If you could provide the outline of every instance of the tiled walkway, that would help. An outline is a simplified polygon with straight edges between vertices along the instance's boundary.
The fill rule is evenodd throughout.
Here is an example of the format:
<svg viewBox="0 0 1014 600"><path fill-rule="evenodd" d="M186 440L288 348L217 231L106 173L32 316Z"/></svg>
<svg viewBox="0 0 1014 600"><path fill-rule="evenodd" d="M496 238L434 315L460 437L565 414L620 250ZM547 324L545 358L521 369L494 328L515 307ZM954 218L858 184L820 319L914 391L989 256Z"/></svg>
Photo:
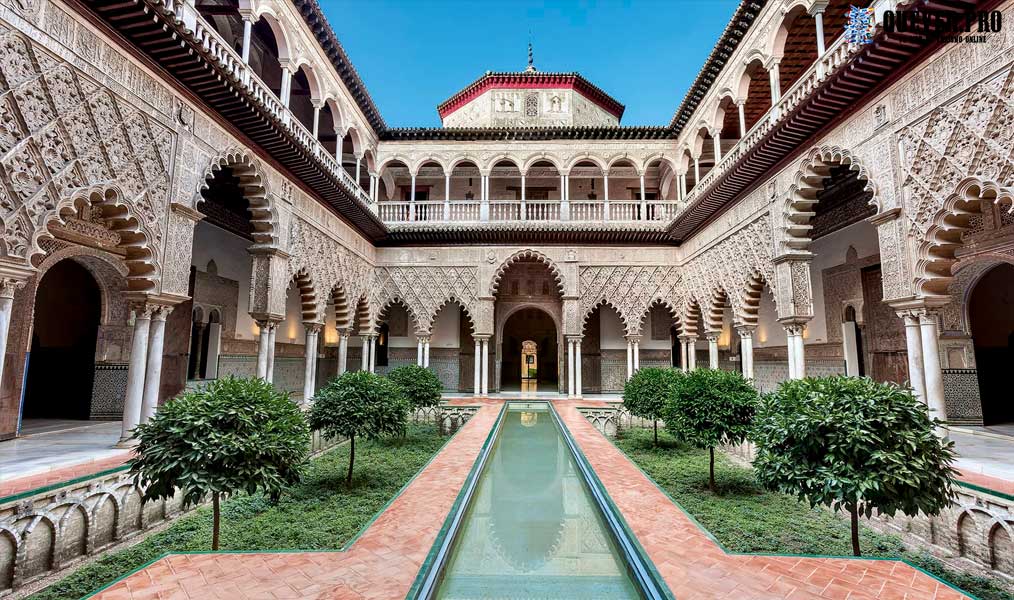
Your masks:
<svg viewBox="0 0 1014 600"><path fill-rule="evenodd" d="M215 554L173 555L162 559L95 596L101 600L178 599L272 599L276 598L365 599L405 598L498 414L499 403L487 403L448 443L431 463L346 552Z"/></svg>
<svg viewBox="0 0 1014 600"><path fill-rule="evenodd" d="M859 600L873 598L908 600L959 599L965 597L929 576L901 562L876 560L807 558L733 555L726 553L641 472L630 460L592 426L575 408L588 402L562 401L554 403L562 418L631 528L678 600L707 599L793 599Z"/></svg>

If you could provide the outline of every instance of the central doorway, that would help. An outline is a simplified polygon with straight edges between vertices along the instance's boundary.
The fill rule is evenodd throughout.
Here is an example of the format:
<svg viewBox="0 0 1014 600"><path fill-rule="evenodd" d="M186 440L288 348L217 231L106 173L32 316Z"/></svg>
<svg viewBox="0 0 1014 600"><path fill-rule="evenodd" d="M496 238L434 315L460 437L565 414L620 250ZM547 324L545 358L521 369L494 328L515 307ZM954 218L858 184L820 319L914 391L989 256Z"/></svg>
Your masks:
<svg viewBox="0 0 1014 600"><path fill-rule="evenodd" d="M1014 358L1014 266L1004 263L989 270L976 284L972 291L968 304L984 426L1014 423L1014 405L1009 392L1009 370Z"/></svg>
<svg viewBox="0 0 1014 600"><path fill-rule="evenodd" d="M502 360L500 389L506 391L556 391L558 387L557 353L558 349L556 325L549 314L538 308L524 308L510 315L504 325L503 332Z"/></svg>

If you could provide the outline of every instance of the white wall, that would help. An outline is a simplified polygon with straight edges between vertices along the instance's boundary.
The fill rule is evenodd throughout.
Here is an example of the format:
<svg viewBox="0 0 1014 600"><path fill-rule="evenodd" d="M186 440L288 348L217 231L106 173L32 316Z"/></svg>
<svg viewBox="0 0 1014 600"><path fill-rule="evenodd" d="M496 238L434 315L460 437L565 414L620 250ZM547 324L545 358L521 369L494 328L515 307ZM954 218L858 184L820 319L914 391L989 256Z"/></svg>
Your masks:
<svg viewBox="0 0 1014 600"><path fill-rule="evenodd" d="M236 298L237 313L236 322L236 338L249 340L257 338L258 328L249 314L249 295L252 264L247 250L251 242L208 223L201 221L195 226L192 263L199 271L206 272L209 261L214 260L217 267L219 276L239 282L238 298Z"/></svg>
<svg viewBox="0 0 1014 600"><path fill-rule="evenodd" d="M626 350L627 343L624 337L624 330L622 322L616 312L609 307L604 306L600 309L600 348L603 350Z"/></svg>
<svg viewBox="0 0 1014 600"><path fill-rule="evenodd" d="M461 310L459 306L455 304L448 304L441 309L434 320L432 328L432 333L430 342L431 348L460 348L460 342L459 338L460 328Z"/></svg>
<svg viewBox="0 0 1014 600"><path fill-rule="evenodd" d="M827 343L826 310L839 311L841 307L825 307L823 284L821 273L825 269L844 264L847 251L850 245L855 248L860 259L879 253L878 239L875 228L864 220L854 224L812 242L811 247L814 257L810 269L814 309L814 317L807 325L803 339L808 343Z"/></svg>
<svg viewBox="0 0 1014 600"><path fill-rule="evenodd" d="M305 328L303 324L300 296L294 281L290 283L286 293L286 315L285 319L278 327L276 333L276 343L285 343L305 345Z"/></svg>

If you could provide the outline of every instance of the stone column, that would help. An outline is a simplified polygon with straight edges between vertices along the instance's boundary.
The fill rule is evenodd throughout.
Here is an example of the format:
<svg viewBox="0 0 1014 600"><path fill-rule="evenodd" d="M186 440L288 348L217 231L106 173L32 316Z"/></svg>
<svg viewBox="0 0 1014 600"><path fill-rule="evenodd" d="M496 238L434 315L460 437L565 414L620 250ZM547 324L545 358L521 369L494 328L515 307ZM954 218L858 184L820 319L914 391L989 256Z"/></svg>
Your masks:
<svg viewBox="0 0 1014 600"><path fill-rule="evenodd" d="M195 370L194 379L200 379L200 364L203 357L201 340L203 336L203 330L207 327L207 323L200 322L194 324L194 336L196 343L194 346ZM210 346L210 339L209 341L209 348Z"/></svg>
<svg viewBox="0 0 1014 600"><path fill-rule="evenodd" d="M680 368L685 371L688 369L688 342L686 336L679 336L680 348Z"/></svg>
<svg viewBox="0 0 1014 600"><path fill-rule="evenodd" d="M11 317L13 306L13 297L15 292L24 286L24 281L20 279L4 278L0 278L0 390L2 390L3 376Z"/></svg>
<svg viewBox="0 0 1014 600"><path fill-rule="evenodd" d="M269 330L268 339L268 348L267 369L266 380L269 382L273 382L273 378L275 357L276 343L277 323L273 323Z"/></svg>
<svg viewBox="0 0 1014 600"><path fill-rule="evenodd" d="M321 102L317 101L313 101L312 104L313 109L312 126L312 134L315 140L318 140L319 132L319 118L321 106Z"/></svg>
<svg viewBox="0 0 1014 600"><path fill-rule="evenodd" d="M412 221L416 220L416 174L412 173L411 176L410 201L409 212L409 220Z"/></svg>
<svg viewBox="0 0 1014 600"><path fill-rule="evenodd" d="M570 211L569 176L569 172L561 173L561 192L560 215L561 220L569 220L570 216Z"/></svg>
<svg viewBox="0 0 1014 600"><path fill-rule="evenodd" d="M687 342L688 346L687 359L688 363L688 370L696 370L696 345L697 337L689 337Z"/></svg>
<svg viewBox="0 0 1014 600"><path fill-rule="evenodd" d="M370 371L370 364L369 360L370 350L370 343L369 336L363 333L362 338L363 344L362 348L362 352L361 371Z"/></svg>
<svg viewBox="0 0 1014 600"><path fill-rule="evenodd" d="M281 96L280 100L283 107L287 109L289 108L289 104L291 91L292 72L287 65L282 65L282 75L280 91Z"/></svg>
<svg viewBox="0 0 1014 600"><path fill-rule="evenodd" d="M776 105L780 99L779 58L774 58L770 60L766 66L769 72L770 94L771 94L772 106Z"/></svg>
<svg viewBox="0 0 1014 600"><path fill-rule="evenodd" d="M745 106L745 100L737 100L736 104L738 112L739 123L740 139L744 138L746 135Z"/></svg>
<svg viewBox="0 0 1014 600"><path fill-rule="evenodd" d="M132 430L140 423L151 320L155 307L142 302L133 306L134 322L127 378L127 385L122 423L121 436L117 446L124 447L132 445L131 434Z"/></svg>
<svg viewBox="0 0 1014 600"><path fill-rule="evenodd" d="M257 372L257 377L267 380L270 337L270 331L274 326L273 322L265 320L258 320L257 323L259 328L258 345Z"/></svg>
<svg viewBox="0 0 1014 600"><path fill-rule="evenodd" d="M633 343L630 337L627 337L627 364L626 379L630 379L633 373Z"/></svg>
<svg viewBox="0 0 1014 600"><path fill-rule="evenodd" d="M361 167L362 155L356 155L355 183L358 185L360 180L361 172Z"/></svg>
<svg viewBox="0 0 1014 600"><path fill-rule="evenodd" d="M568 397L573 398L575 395L575 368L574 364L575 358L575 339L568 337L566 341L567 343L567 375L568 379L567 392Z"/></svg>
<svg viewBox="0 0 1014 600"><path fill-rule="evenodd" d="M473 395L478 398L481 394L481 375L482 371L481 348L481 342L479 338L475 338L474 343L474 361L473 359L474 380Z"/></svg>
<svg viewBox="0 0 1014 600"><path fill-rule="evenodd" d="M718 342L719 334L716 332L708 332L705 336L708 342L709 356L709 369L719 369L719 359Z"/></svg>
<svg viewBox="0 0 1014 600"><path fill-rule="evenodd" d="M745 379L754 379L753 345L752 338L755 327L742 326L736 329L740 337L741 345L741 356L742 373Z"/></svg>
<svg viewBox="0 0 1014 600"><path fill-rule="evenodd" d="M693 157L694 163L695 186L700 182L700 176L699 157Z"/></svg>
<svg viewBox="0 0 1014 600"><path fill-rule="evenodd" d="M715 158L716 167L721 160L721 142L720 138L721 132L719 129L714 129L711 133L713 141L714 152Z"/></svg>
<svg viewBox="0 0 1014 600"><path fill-rule="evenodd" d="M639 348L640 336L632 336L633 342L633 372L636 373L639 369Z"/></svg>
<svg viewBox="0 0 1014 600"><path fill-rule="evenodd" d="M161 305L157 305L152 315L148 351L142 400L141 418L140 422L145 423L154 415L157 409L161 379L161 372L163 360L165 328L168 315L172 311L172 307Z"/></svg>
<svg viewBox="0 0 1014 600"><path fill-rule="evenodd" d="M935 313L926 312L919 317L921 334L926 399L931 417L943 421L947 419L942 373L939 357L938 336L938 327Z"/></svg>
<svg viewBox="0 0 1014 600"><path fill-rule="evenodd" d="M244 14L243 16L243 27L242 46L241 57L244 63L249 64L249 58L251 38L253 22L253 16Z"/></svg>
<svg viewBox="0 0 1014 600"><path fill-rule="evenodd" d="M481 374L482 394L483 397L488 397L489 363L489 338L485 336L482 340L482 370Z"/></svg>
<svg viewBox="0 0 1014 600"><path fill-rule="evenodd" d="M376 346L377 336L375 335L368 336L369 344L369 370L372 374L376 372Z"/></svg>
<svg viewBox="0 0 1014 600"><path fill-rule="evenodd" d="M417 366L424 366L423 355L423 336L417 336Z"/></svg>
<svg viewBox="0 0 1014 600"><path fill-rule="evenodd" d="M827 6L827 1L817 2L810 8L810 13L814 16L816 34L817 52L818 59L824 55L826 51L822 15Z"/></svg>
<svg viewBox="0 0 1014 600"><path fill-rule="evenodd" d="M609 183L608 168L603 175L603 192L604 196L603 215L605 221L610 220L610 208Z"/></svg>
<svg viewBox="0 0 1014 600"><path fill-rule="evenodd" d="M344 374L347 370L348 343L351 335L351 330L338 330L339 339L338 362L337 374L340 375Z"/></svg>
<svg viewBox="0 0 1014 600"><path fill-rule="evenodd" d="M209 341L206 362L205 379L218 379L218 364L221 351L221 338L222 324L219 322L212 322L208 324L209 336Z"/></svg>
<svg viewBox="0 0 1014 600"><path fill-rule="evenodd" d="M783 325L787 335L787 347L790 379L801 379L805 377L805 359L802 334L803 334L804 325L800 323L787 323Z"/></svg>
<svg viewBox="0 0 1014 600"><path fill-rule="evenodd" d="M490 209L489 202L489 176L485 174L481 174L480 214L480 221L488 221L490 217L489 216Z"/></svg>
<svg viewBox="0 0 1014 600"><path fill-rule="evenodd" d="M423 349L423 367L428 368L430 364L430 339L428 336L424 338Z"/></svg>
<svg viewBox="0 0 1014 600"><path fill-rule="evenodd" d="M304 403L308 402L313 396L315 392L315 378L317 346L317 339L321 328L321 324L313 323L305 323L306 330L304 352L304 377L303 400Z"/></svg>
<svg viewBox="0 0 1014 600"><path fill-rule="evenodd" d="M903 318L905 326L907 355L909 374L909 380L915 396L928 405L926 393L921 334L920 329L920 315L925 311L909 310L898 314Z"/></svg>
<svg viewBox="0 0 1014 600"><path fill-rule="evenodd" d="M640 211L639 220L647 220L647 205L645 187L645 183L644 174L640 172L639 176L640 196Z"/></svg>
<svg viewBox="0 0 1014 600"><path fill-rule="evenodd" d="M575 396L579 398L582 397L582 367L581 363L582 359L581 352L581 342L582 340L579 336L575 341L575 367L576 371L575 380Z"/></svg>
<svg viewBox="0 0 1014 600"><path fill-rule="evenodd" d="M451 180L451 176L449 173L445 175L445 187L444 202L443 213L444 211L443 220L446 221L450 221L450 194Z"/></svg>

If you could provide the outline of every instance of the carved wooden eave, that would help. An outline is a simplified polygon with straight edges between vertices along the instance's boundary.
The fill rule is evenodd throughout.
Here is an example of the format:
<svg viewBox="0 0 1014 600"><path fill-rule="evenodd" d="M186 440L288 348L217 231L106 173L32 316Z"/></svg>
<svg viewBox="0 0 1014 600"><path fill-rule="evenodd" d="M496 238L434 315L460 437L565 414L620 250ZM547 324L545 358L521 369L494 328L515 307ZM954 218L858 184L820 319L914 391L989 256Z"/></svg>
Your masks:
<svg viewBox="0 0 1014 600"><path fill-rule="evenodd" d="M844 64L829 75L790 112L778 120L767 134L759 140L720 176L689 206L671 222L669 233L680 244L710 222L725 210L811 146L820 135L864 107L866 101L888 86L941 45L939 39L916 32L896 32L888 34L881 29L870 44L865 45ZM897 10L947 10L959 12L988 9L998 4L1000 0L915 0Z"/></svg>
<svg viewBox="0 0 1014 600"><path fill-rule="evenodd" d="M365 85L335 34L331 26L316 0L292 0L293 4L297 8L316 37L318 42L329 58L342 81L374 130L377 134L388 128Z"/></svg>
<svg viewBox="0 0 1014 600"><path fill-rule="evenodd" d="M768 0L742 0L711 52L670 122L670 126L678 135L690 119L706 95L738 45L742 40L765 4Z"/></svg>
<svg viewBox="0 0 1014 600"><path fill-rule="evenodd" d="M390 235L377 246L391 246L395 245L502 244L536 243L545 244L654 245L673 245L673 240L667 235L665 223L652 221L635 223L540 221L514 221L508 222L444 223L432 222L390 225Z"/></svg>
<svg viewBox="0 0 1014 600"><path fill-rule="evenodd" d="M380 136L382 141L432 141L436 140L459 141L530 141L553 140L655 140L676 138L673 130L666 126L573 126L569 127L515 127L467 128L397 128L385 130Z"/></svg>
<svg viewBox="0 0 1014 600"><path fill-rule="evenodd" d="M387 228L346 183L326 169L320 159L302 145L289 129L256 98L250 94L247 87L225 68L220 60L206 51L194 35L161 0L83 0L72 4L149 58L150 67L163 73L166 80L176 81L258 146L303 183L322 202L373 242L382 239L387 235Z"/></svg>

